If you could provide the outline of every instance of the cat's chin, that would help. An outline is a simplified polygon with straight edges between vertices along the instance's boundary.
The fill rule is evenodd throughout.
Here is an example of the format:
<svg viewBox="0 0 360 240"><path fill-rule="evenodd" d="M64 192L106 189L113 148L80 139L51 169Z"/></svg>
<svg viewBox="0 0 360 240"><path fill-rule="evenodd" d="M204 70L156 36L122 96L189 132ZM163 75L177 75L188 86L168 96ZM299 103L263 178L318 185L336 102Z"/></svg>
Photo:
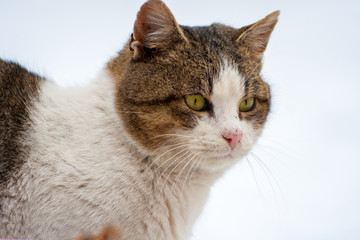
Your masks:
<svg viewBox="0 0 360 240"><path fill-rule="evenodd" d="M242 147L240 147L233 150L214 152L210 154L205 154L204 159L204 160L206 159L207 160L202 162L205 162L200 167L207 171L212 172L218 172L225 171L230 168L237 163L250 152L250 148Z"/></svg>
<svg viewBox="0 0 360 240"><path fill-rule="evenodd" d="M233 156L231 151L226 151L224 152L213 153L210 155L208 155L208 158L211 159L219 160L221 159L234 157Z"/></svg>
<svg viewBox="0 0 360 240"><path fill-rule="evenodd" d="M225 171L230 168L235 164L239 162L243 155L234 154L234 152L229 152L227 153L223 153L213 154L209 156L205 157L206 161L203 161L202 167L201 165L200 167L204 170L205 170L209 172L221 172Z"/></svg>
<svg viewBox="0 0 360 240"><path fill-rule="evenodd" d="M248 151L245 151L240 149L237 149L233 150L229 150L225 151L213 152L211 154L207 154L207 158L210 159L216 160L229 159L229 160L238 159L244 157L246 154L247 156Z"/></svg>

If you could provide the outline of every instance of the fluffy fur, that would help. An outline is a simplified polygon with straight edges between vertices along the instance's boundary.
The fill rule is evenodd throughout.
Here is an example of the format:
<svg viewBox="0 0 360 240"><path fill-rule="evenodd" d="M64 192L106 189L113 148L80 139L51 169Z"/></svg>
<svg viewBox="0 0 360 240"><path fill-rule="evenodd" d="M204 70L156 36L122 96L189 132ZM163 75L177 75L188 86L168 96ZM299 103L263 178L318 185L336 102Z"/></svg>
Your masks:
<svg viewBox="0 0 360 240"><path fill-rule="evenodd" d="M33 88L24 88L29 77L11 75L8 69L11 63L0 65L4 69L0 79L0 89L4 89L9 74L20 83L18 87L27 93L28 98L14 99L12 94L7 94L8 100L26 104L20 110L17 128L7 128L8 132L18 137L14 139L3 138L0 143L5 152L0 155L2 162L0 166L1 173L6 173L0 188L0 236L39 239L72 239L81 232L98 233L104 225L113 225L121 227L123 239L186 239L190 236L193 224L201 212L212 185L224 172L250 151L263 129L270 107L270 91L268 85L260 78L261 57L277 20L278 11L255 24L239 29L217 24L206 27L192 27L180 26L164 3L158 0L148 0L139 11L134 28L134 33L123 50L116 56L90 85L84 88L63 89L30 73L25 72L33 79ZM206 108L200 111L193 110L184 102L184 97L193 94L202 95L207 103ZM240 103L250 97L255 98L255 106L251 111L243 112L239 110ZM227 136L238 135L240 142L234 147L230 147ZM1 116L14 116L12 108L7 105ZM1 117L0 124L12 125L8 117ZM17 161L14 167L8 167L12 161Z"/></svg>

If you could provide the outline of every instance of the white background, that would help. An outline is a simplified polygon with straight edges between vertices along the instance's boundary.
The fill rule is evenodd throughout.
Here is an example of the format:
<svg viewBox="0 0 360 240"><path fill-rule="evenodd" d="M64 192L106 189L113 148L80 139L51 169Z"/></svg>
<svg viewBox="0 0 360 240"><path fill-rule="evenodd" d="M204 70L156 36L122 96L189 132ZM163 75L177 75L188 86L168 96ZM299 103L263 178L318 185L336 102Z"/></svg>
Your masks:
<svg viewBox="0 0 360 240"><path fill-rule="evenodd" d="M358 153L360 146L360 80L359 76L360 30L360 7L358 1L309 1L221 0L183 1L167 0L167 4L181 25L207 25L213 22L219 22L238 27L255 22L274 10L281 9L281 16L265 53L263 76L272 86L273 108L262 139L248 158L244 159L215 185L208 203L194 230L193 240L206 239L289 240L347 240L360 239L360 158ZM62 86L85 84L95 77L110 57L122 48L131 33L136 14L143 1L100 0L93 1L0 0L0 58L17 61L30 69L53 80Z"/></svg>

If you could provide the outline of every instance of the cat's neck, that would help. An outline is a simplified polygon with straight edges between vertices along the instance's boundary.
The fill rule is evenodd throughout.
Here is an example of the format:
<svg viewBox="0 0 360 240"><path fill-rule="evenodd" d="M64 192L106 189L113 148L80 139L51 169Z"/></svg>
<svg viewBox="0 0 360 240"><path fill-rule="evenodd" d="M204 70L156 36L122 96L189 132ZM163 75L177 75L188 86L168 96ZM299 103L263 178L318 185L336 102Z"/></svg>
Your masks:
<svg viewBox="0 0 360 240"><path fill-rule="evenodd" d="M216 180L222 173L212 174L194 168L195 163L191 163L178 170L173 170L174 168L161 167L152 163L155 160L159 161L159 156L152 156L148 158L147 172L144 176L149 181L153 187L153 196L163 199L159 201L159 205L163 206L168 214L168 221L170 222L171 232L174 239L188 239L191 234L193 225L201 213L210 193L210 188ZM168 159L162 159L166 161Z"/></svg>

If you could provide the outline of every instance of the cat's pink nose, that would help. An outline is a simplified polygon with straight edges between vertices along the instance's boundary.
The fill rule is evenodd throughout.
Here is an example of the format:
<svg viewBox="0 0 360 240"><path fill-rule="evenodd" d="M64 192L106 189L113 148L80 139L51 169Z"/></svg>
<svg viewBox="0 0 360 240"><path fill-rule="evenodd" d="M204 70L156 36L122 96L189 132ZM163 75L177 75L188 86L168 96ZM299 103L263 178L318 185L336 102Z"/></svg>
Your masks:
<svg viewBox="0 0 360 240"><path fill-rule="evenodd" d="M225 133L227 134L223 134L222 136L229 144L231 149L233 150L237 145L240 141L242 137L242 133Z"/></svg>

